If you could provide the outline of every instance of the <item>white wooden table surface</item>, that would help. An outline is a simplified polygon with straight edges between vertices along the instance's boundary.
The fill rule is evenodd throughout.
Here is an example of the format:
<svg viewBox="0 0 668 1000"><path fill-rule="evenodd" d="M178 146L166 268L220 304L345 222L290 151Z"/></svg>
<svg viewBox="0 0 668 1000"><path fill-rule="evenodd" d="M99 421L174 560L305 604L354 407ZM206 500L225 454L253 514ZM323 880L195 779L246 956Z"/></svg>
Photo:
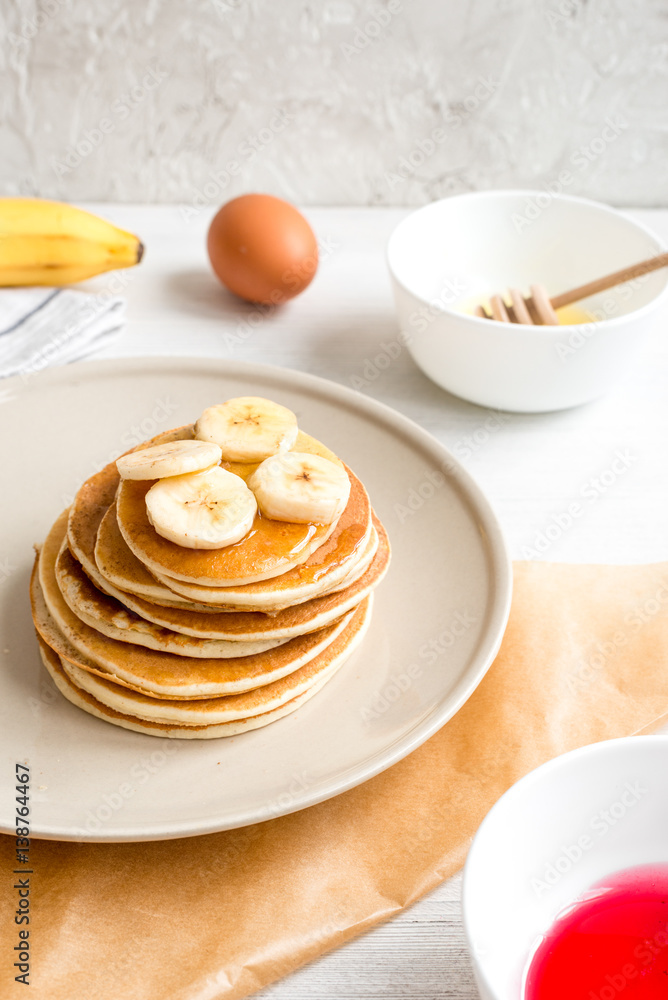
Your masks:
<svg viewBox="0 0 668 1000"><path fill-rule="evenodd" d="M376 374L372 360L398 335L383 251L388 235L406 212L395 209L326 209L307 212L322 245L320 273L302 296L268 316L229 297L210 276L204 238L211 212L203 209L193 220L175 206L148 207L112 205L90 207L141 235L148 249L140 268L122 273L130 320L121 338L101 356L180 355L230 357L303 370L349 385L355 375L369 383L362 390L414 419L454 451L486 491L500 517L514 558L537 557L558 561L619 563L668 560L668 460L668 317L649 354L611 395L584 408L548 415L508 415L489 421L491 412L449 396L420 373L404 348L389 368ZM400 916L258 994L278 1000L369 998L472 998L477 996L464 944L459 901L459 878L454 878ZM584 514L545 548L543 532L575 500L580 501ZM668 210L634 213L668 240ZM620 475L610 471L618 451L626 455L626 467ZM90 283L91 290L110 287L108 276Z"/></svg>

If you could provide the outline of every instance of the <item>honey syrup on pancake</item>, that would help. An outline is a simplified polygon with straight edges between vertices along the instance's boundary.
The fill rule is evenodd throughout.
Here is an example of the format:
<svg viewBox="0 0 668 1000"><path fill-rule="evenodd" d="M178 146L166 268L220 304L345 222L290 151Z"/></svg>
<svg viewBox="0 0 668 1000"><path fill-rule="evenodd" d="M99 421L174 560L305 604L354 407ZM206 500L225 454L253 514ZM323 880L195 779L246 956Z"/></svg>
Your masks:
<svg viewBox="0 0 668 1000"><path fill-rule="evenodd" d="M362 543L368 541L368 529L366 524L354 523L335 533L314 552L306 563L294 567L291 573L298 574L300 582L316 582L335 568L346 562L353 562L353 558ZM310 540L319 525L314 522L308 524L309 530L304 539L295 543L291 546L282 533L282 527L286 522L276 521L266 517L258 510L251 530L238 542L226 547L229 551L239 547L256 533L261 523L265 537L269 538L273 554L282 559L298 554ZM271 582L273 586L280 587L280 578L273 578ZM223 463L226 468L233 463Z"/></svg>
<svg viewBox="0 0 668 1000"><path fill-rule="evenodd" d="M219 549L185 549L159 536L150 524L146 511L146 495L153 484L151 480L123 480L119 488L116 504L120 529L133 553L152 571L164 573L166 577L202 586L217 586L249 584L278 576L306 561L336 533L340 520L346 516L345 510L338 521L327 525L313 522L305 524L271 519L257 513L250 532L237 542ZM359 516L363 510L363 523L359 526L360 536L369 529L369 505L365 490L350 472L352 488L347 509ZM341 460L320 442L301 431L294 448L320 455L343 467ZM261 463L242 463L223 460L220 467L247 480ZM192 429L182 429L183 436L192 436ZM344 551L342 547L338 550L342 559ZM355 536L355 543L362 541Z"/></svg>
<svg viewBox="0 0 668 1000"><path fill-rule="evenodd" d="M292 587L296 581L303 583L314 583L335 572L337 568L346 564L354 565L359 556L361 548L366 547L371 533L371 523L352 505L343 512L332 535L309 556L308 560L285 573L266 582L246 585L253 587L280 589ZM144 580L153 583L153 579L143 565L128 547L119 529L114 504L102 520L98 534L96 552L97 563L108 561L111 557L121 573L133 578L139 572ZM262 523L266 536L272 525L280 525L285 522L274 522L258 513L258 518L251 530L241 541L226 548L232 549L246 541L255 533L257 524ZM357 489L356 482L353 476L353 490ZM299 551L296 544L291 551ZM307 535L306 544L311 536Z"/></svg>
<svg viewBox="0 0 668 1000"><path fill-rule="evenodd" d="M310 541L320 525L314 522L299 526L303 529L303 537L295 539L288 539L282 528L287 522L273 520L263 515L258 508L251 529L238 541L224 547L229 551L239 548L260 532L270 540L272 552L281 560L299 554Z"/></svg>
<svg viewBox="0 0 668 1000"><path fill-rule="evenodd" d="M240 547L261 530L269 542L272 551L279 561L288 560L292 557L299 554L311 540L321 525L315 522L309 522L299 526L303 531L303 536L295 540L287 537L284 526L287 522L274 520L264 516L258 508L253 524L249 532L237 542L225 547L230 551ZM220 463L220 467L237 475L246 482L256 470L260 463L246 463L234 462L223 459Z"/></svg>
<svg viewBox="0 0 668 1000"><path fill-rule="evenodd" d="M158 535L148 520L146 509L146 494L156 481L150 480L122 480L117 498L117 514L122 533L126 527L135 539L141 551L136 554L152 568L149 559L142 559L143 554L154 558L168 575L187 579L201 574L213 580L225 579L226 569L236 577L248 577L251 583L254 574L268 567L277 567L276 576L280 573L280 566L290 566L313 541L316 535L323 536L323 542L335 530L336 525L305 524L269 519L257 512L250 530L238 542L215 549L188 549Z"/></svg>
<svg viewBox="0 0 668 1000"><path fill-rule="evenodd" d="M310 564L304 564L294 568L299 574L300 580L316 582L326 573L351 558L365 538L368 526L360 522L349 526L338 532L319 547L309 560ZM288 558L299 553L310 540L321 525L316 522L310 522L305 526L309 529L303 540L297 542L290 548L289 543L283 536L283 527L287 522L273 520L264 516L258 510L256 518L250 531L241 541L227 548L231 549L242 544L255 533L261 521L265 533L271 541L272 549L279 558ZM233 462L222 459L220 466L247 481L255 471L260 463L245 463ZM317 441L329 459L341 465L341 460ZM323 560L319 563L314 562L319 553Z"/></svg>
<svg viewBox="0 0 668 1000"><path fill-rule="evenodd" d="M231 549L240 544L251 536L258 529L258 524L262 522L264 530L269 533L271 538L275 537L277 546L277 554L288 556L299 552L310 541L317 529L324 526L317 522L309 522L305 525L307 533L303 541L297 542L292 549L288 549L280 535L281 526L289 522L275 521L262 515L259 509L250 532L240 542L227 547ZM221 468L236 474L246 482L258 468L260 463L250 463L234 462L223 459L220 463ZM317 446L314 450L316 454L320 454L339 465L343 464L336 455L315 439L309 440ZM293 450L297 450L300 442L298 438Z"/></svg>

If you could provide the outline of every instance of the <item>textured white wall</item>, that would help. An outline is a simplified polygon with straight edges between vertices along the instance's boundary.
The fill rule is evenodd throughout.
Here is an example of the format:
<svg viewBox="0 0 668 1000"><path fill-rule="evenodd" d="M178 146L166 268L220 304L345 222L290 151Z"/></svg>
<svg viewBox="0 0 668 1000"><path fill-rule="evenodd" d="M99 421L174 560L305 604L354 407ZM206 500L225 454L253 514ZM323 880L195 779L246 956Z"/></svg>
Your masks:
<svg viewBox="0 0 668 1000"><path fill-rule="evenodd" d="M495 186L553 186L620 204L668 205L668 9L662 0L241 0L0 0L0 193L88 200L219 202L243 190L268 190L303 204L418 204L445 194Z"/></svg>

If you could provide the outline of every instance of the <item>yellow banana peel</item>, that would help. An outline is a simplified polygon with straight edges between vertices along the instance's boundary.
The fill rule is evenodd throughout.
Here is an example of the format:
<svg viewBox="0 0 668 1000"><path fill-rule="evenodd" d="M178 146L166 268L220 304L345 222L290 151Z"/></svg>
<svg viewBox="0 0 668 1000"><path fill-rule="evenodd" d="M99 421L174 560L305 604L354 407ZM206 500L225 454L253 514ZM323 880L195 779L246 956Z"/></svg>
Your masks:
<svg viewBox="0 0 668 1000"><path fill-rule="evenodd" d="M120 229L103 219L69 204L29 198L0 198L0 286L60 286L78 282L108 271L135 266L141 260L144 248L137 236Z"/></svg>

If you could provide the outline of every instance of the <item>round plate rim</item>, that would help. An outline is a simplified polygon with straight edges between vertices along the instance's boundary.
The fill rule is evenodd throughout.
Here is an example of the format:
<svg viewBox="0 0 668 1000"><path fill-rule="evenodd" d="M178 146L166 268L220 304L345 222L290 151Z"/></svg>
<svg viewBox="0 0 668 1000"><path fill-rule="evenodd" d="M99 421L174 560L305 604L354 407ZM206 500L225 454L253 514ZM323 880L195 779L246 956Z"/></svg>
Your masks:
<svg viewBox="0 0 668 1000"><path fill-rule="evenodd" d="M121 376L177 372L181 377L189 373L238 377L272 379L286 387L307 390L318 396L366 413L432 453L453 478L472 511L476 513L488 550L492 588L487 624L463 681L457 682L464 690L446 707L432 711L428 717L383 751L378 751L370 760L350 769L344 777L333 777L317 788L305 791L279 812L272 811L272 819L314 806L364 783L400 761L428 740L459 711L481 682L498 652L509 616L512 593L512 565L502 528L490 502L476 481L449 450L417 423L386 404L322 377L288 368L205 356L155 356L147 355L84 361L46 369L31 376L29 384L20 374L6 379L0 391L0 400L11 401L14 387L21 386L21 392L32 391L44 384L70 383L110 375L114 369ZM34 825L30 835L38 839L107 843L155 841L205 835L239 828L268 820L251 809L220 818L123 828L87 835L56 825ZM0 832L11 832L10 828L0 821Z"/></svg>

